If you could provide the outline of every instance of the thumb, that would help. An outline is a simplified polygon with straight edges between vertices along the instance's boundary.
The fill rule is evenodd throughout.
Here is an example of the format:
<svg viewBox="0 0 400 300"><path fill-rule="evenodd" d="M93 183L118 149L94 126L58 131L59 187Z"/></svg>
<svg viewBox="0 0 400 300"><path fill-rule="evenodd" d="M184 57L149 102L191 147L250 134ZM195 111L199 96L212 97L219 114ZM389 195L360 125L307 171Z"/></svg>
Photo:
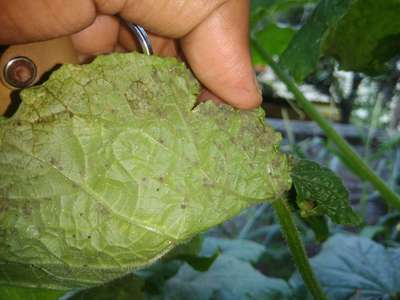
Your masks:
<svg viewBox="0 0 400 300"><path fill-rule="evenodd" d="M182 38L181 44L185 57L196 76L200 80L204 86L217 96L235 107L245 109L250 109L259 106L262 98L256 80L252 66L249 48L248 31L248 19L249 1L239 0L227 1L215 10L188 34Z"/></svg>

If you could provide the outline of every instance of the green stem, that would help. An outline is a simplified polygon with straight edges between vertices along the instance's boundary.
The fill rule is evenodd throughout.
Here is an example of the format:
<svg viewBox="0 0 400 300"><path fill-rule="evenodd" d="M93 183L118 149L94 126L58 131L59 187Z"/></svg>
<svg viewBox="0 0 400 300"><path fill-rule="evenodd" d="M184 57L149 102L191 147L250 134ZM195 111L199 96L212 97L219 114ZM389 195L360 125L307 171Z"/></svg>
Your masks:
<svg viewBox="0 0 400 300"><path fill-rule="evenodd" d="M315 276L311 267L305 250L304 245L301 239L293 218L291 211L285 199L281 199L273 202L273 206L277 215L290 250L297 268L310 292L316 300L323 300L327 299L320 285Z"/></svg>
<svg viewBox="0 0 400 300"><path fill-rule="evenodd" d="M269 53L253 38L252 39L253 45L260 55L269 65L282 82L286 85L288 89L294 96L299 106L304 110L307 115L317 123L331 141L335 144L342 155L348 160L352 162L352 171L357 175L362 174L362 178L370 182L381 195L388 205L390 205L400 210L400 196L390 189L380 177L373 172L369 167L351 147L336 131L332 126L317 110L313 104L306 99L304 95L299 89L292 78L277 64Z"/></svg>

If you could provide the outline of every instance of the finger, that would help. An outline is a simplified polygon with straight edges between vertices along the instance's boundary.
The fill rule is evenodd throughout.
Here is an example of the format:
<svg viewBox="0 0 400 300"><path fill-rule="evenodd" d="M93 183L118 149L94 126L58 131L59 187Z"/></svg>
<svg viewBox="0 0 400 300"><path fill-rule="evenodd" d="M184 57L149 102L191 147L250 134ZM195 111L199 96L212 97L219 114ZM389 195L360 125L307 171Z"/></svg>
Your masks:
<svg viewBox="0 0 400 300"><path fill-rule="evenodd" d="M88 0L71 0L67 1L59 0L54 0L50 1L44 0L38 0L32 1L26 0L0 1L0 22L1 26L0 35L0 44L10 44L31 42L50 39L71 34L79 31L90 25L94 21L96 13L96 8L93 2Z"/></svg>
<svg viewBox="0 0 400 300"><path fill-rule="evenodd" d="M178 1L164 0L116 0L112 1L102 0L93 0L98 11L105 14L112 14L119 13L120 16L125 19L141 25L147 30L155 34L172 38L179 38L185 35L200 23L218 7L228 0L182 0Z"/></svg>
<svg viewBox="0 0 400 300"><path fill-rule="evenodd" d="M182 49L192 69L199 80L213 93L217 96L235 107L246 109L250 109L259 106L261 102L261 97L252 67L249 48L248 33L248 18L249 2L244 0L232 0L225 3L215 11L205 20L186 36L182 40Z"/></svg>
<svg viewBox="0 0 400 300"><path fill-rule="evenodd" d="M120 24L118 19L113 16L102 15L98 15L93 23L88 27L81 31L77 33L72 35L71 39L75 48L79 53L89 55L95 55L108 53L113 52L117 44Z"/></svg>
<svg viewBox="0 0 400 300"><path fill-rule="evenodd" d="M128 51L126 48L119 43L118 42L115 48L115 52L119 53L123 53Z"/></svg>
<svg viewBox="0 0 400 300"><path fill-rule="evenodd" d="M119 29L118 39L118 43L128 51L136 51L140 49L140 45L138 41L132 32L127 26L121 25Z"/></svg>

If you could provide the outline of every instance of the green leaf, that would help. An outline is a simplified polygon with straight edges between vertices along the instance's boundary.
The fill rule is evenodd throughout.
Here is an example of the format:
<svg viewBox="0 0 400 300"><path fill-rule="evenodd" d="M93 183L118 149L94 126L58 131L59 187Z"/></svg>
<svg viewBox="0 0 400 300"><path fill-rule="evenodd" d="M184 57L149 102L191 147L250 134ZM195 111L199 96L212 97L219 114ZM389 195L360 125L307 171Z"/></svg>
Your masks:
<svg viewBox="0 0 400 300"><path fill-rule="evenodd" d="M230 300L235 299L248 300L246 299L269 300L273 299L280 300L291 299L291 294L290 289L287 283L281 279L269 278L263 275L256 270L248 263L229 255L220 255L208 272L197 272L187 265L183 266L175 277L174 277L167 282L164 289L165 299L184 300L190 299L193 300Z"/></svg>
<svg viewBox="0 0 400 300"><path fill-rule="evenodd" d="M368 239L354 236L336 235L328 240L324 245L321 253L310 260L314 270L329 298L333 300L341 300L356 299L360 300L379 299L396 299L400 294L400 249L390 248L386 248ZM299 291L303 289L300 277L296 274L289 282Z"/></svg>
<svg viewBox="0 0 400 300"><path fill-rule="evenodd" d="M249 240L245 240L237 239L231 240L223 238L209 237L204 239L203 248L200 254L208 256L218 251L220 251L222 255L228 255L236 258L245 262L251 263L255 263L259 260L266 250L264 246L255 242Z"/></svg>
<svg viewBox="0 0 400 300"><path fill-rule="evenodd" d="M316 1L314 0L283 0L285 1L277 0L260 0L262 1L253 0L252 5L250 21L251 33L263 47L269 51L273 55L279 55L286 49L296 30L290 27L286 27L280 24L276 19L276 13L279 11L284 11L290 8ZM266 62L252 46L251 49L253 64L258 65L265 65Z"/></svg>
<svg viewBox="0 0 400 300"><path fill-rule="evenodd" d="M240 111L227 105L217 105L210 101L196 105L196 98L200 91L199 84L184 64L175 60L133 53L117 54L99 57L88 65L65 65L53 73L48 81L42 85L25 90L21 94L23 101L16 114L0 126L0 282L50 288L91 287L122 276L135 269L149 265L175 247L203 231L236 215L251 205L280 198L291 185L288 160L279 150L280 135L265 125L263 110Z"/></svg>
<svg viewBox="0 0 400 300"><path fill-rule="evenodd" d="M352 1L353 0L321 0L314 12L303 27L296 34L291 41L288 47L281 57L280 64L290 72L297 81L301 81L314 70L321 56L321 46L323 42L323 37L330 27L337 23L340 19L347 11Z"/></svg>
<svg viewBox="0 0 400 300"><path fill-rule="evenodd" d="M281 27L277 25L271 23L264 26L264 28L254 34L255 37L265 49L266 49L273 55L279 55L285 50L289 43L295 33L294 29L287 27ZM253 64L257 65L260 64L266 64L266 61L263 60L256 50L252 48L251 50L252 52Z"/></svg>
<svg viewBox="0 0 400 300"><path fill-rule="evenodd" d="M142 290L144 286L144 281L135 276L130 274L122 278L113 281L105 285L88 289L82 290L74 293L68 297L63 297L63 300L126 300L145 300L145 295Z"/></svg>
<svg viewBox="0 0 400 300"><path fill-rule="evenodd" d="M383 70L384 63L396 55L400 53L400 21L397 17L400 12L400 2L396 0L322 0L317 7L312 15L302 29L295 35L287 49L281 57L281 65L287 68L297 81L301 81L314 70L321 56L331 56L337 58L343 69L374 74Z"/></svg>
<svg viewBox="0 0 400 300"><path fill-rule="evenodd" d="M0 300L56 300L65 294L65 291L59 291L42 289L32 288L15 287L9 286L0 286Z"/></svg>
<svg viewBox="0 0 400 300"><path fill-rule="evenodd" d="M296 202L300 209L300 213L303 218L312 216L325 215L329 216L335 223L346 225L356 225L360 224L361 220L353 211L349 203L349 197L348 192L340 178L333 172L329 169L321 166L317 163L307 160L295 160L292 175L293 182L296 192Z"/></svg>
<svg viewBox="0 0 400 300"><path fill-rule="evenodd" d="M351 6L348 11L339 22L330 28L326 35L322 50L323 54L337 58L340 63L342 69L366 73L371 75L375 75L384 71L384 65L387 61L400 53L400 20L398 17L400 13L400 0L381 0L377 1L371 0L353 0Z"/></svg>

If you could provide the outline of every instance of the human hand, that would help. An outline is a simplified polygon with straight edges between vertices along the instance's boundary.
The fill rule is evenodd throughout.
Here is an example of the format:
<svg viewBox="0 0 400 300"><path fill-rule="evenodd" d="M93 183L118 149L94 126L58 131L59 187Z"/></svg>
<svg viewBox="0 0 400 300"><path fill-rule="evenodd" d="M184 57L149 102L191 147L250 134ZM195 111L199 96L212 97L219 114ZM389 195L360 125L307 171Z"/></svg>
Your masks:
<svg viewBox="0 0 400 300"><path fill-rule="evenodd" d="M246 109L257 107L262 102L252 68L248 44L248 20L249 0L73 0L66 1L60 0L38 0L32 1L24 0L0 1L0 44L13 44L45 40L62 36L72 35L73 44L83 60L95 55L117 51L132 51L138 47L129 30L122 26L117 14L124 19L143 26L149 34L155 54L162 56L177 56L185 60L205 88L200 98L211 98L215 100L222 100L236 107Z"/></svg>

